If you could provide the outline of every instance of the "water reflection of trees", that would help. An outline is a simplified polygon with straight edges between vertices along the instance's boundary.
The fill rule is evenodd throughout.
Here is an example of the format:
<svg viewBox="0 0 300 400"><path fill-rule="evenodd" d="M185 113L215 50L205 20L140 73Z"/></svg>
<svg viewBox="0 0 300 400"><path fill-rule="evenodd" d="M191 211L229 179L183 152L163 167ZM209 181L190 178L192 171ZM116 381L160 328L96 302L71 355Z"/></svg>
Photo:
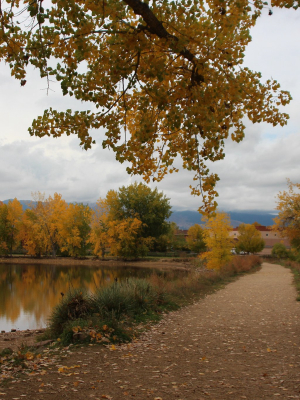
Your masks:
<svg viewBox="0 0 300 400"><path fill-rule="evenodd" d="M116 278L121 279L131 276L143 276L148 275L151 271L136 270L132 268L92 268L68 267L37 265L22 265L0 264L0 317L5 317L14 324L20 316L22 311L33 316L37 322L43 321L47 320L52 308L61 300L61 293L65 293L69 290L81 287L90 292L94 292L96 288L107 285Z"/></svg>

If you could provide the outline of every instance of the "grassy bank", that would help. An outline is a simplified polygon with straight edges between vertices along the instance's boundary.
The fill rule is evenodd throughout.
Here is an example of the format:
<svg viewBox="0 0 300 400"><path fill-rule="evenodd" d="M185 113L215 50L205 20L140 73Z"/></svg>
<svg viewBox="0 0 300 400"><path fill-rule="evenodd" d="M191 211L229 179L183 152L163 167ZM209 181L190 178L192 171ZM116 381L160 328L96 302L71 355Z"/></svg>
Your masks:
<svg viewBox="0 0 300 400"><path fill-rule="evenodd" d="M299 301L300 301L300 263L295 261L287 260L277 260L279 259L273 261L273 262L289 268L292 272L294 277L294 284L296 288L298 294L296 300Z"/></svg>
<svg viewBox="0 0 300 400"><path fill-rule="evenodd" d="M173 277L167 280L161 276L154 274L146 279L129 278L125 281L115 282L110 286L101 288L95 293L91 295L79 290L69 292L53 310L46 334L48 338L52 338L63 344L89 342L102 344L123 342L129 341L136 337L142 329L147 329L147 324L159 320L164 312L177 309L182 306L191 303L200 297L219 288L234 277L258 269L261 260L256 256L249 256L241 257L237 256L219 271L203 269L195 259L193 269L184 277L176 278L175 272Z"/></svg>

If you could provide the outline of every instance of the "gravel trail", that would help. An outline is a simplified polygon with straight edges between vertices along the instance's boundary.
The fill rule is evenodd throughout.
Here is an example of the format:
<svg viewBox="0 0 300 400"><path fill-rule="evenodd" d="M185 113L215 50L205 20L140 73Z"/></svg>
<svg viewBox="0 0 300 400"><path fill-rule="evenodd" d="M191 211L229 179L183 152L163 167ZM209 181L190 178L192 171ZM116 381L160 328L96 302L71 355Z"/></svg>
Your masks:
<svg viewBox="0 0 300 400"><path fill-rule="evenodd" d="M43 375L37 373L4 389L0 400L13 399L54 400L69 399L105 399L121 400L125 399L200 400L209 399L226 400L247 399L251 400L270 399L300 399L300 303L296 301L296 291L292 284L293 277L290 271L278 265L264 263L260 272L247 275L228 285L224 288L192 305L166 315L164 319L131 345L117 346L115 350L93 346L79 349L69 354L66 358Z"/></svg>

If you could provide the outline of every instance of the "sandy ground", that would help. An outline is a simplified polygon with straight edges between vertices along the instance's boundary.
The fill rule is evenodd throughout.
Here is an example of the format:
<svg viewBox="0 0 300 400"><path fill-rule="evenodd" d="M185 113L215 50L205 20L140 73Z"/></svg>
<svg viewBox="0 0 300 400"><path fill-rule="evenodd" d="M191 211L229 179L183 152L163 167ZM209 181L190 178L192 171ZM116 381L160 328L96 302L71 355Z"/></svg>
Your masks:
<svg viewBox="0 0 300 400"><path fill-rule="evenodd" d="M29 398L38 400L85 399L106 399L121 400L125 399L190 400L216 399L221 400L234 399L300 399L300 303L296 302L296 291L292 284L292 273L281 266L264 263L260 271L243 277L215 293L206 297L195 304L169 314L157 325L149 328L147 333L130 345L103 348L96 346L83 347L69 353L66 348L62 359L53 360L33 374L12 383L9 387L0 388L0 400Z"/></svg>

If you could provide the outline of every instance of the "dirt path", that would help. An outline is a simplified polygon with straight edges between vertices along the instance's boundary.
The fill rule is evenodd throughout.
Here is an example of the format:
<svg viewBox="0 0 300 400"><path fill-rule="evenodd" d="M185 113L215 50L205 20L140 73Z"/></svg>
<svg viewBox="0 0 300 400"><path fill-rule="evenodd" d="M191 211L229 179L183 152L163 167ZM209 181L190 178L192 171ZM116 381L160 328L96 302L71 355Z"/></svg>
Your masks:
<svg viewBox="0 0 300 400"><path fill-rule="evenodd" d="M138 400L151 399L173 400L232 399L300 399L300 303L296 302L296 292L292 284L292 275L290 271L280 266L264 263L261 271L244 277L193 305L167 315L164 320L132 345L116 347L116 350L99 348L95 346L79 349L54 366L43 375L39 373L31 376L25 380L13 383L11 388L0 389L0 399L24 399L28 398L36 400L89 399L107 399L120 400L133 398ZM70 367L61 369L62 365Z"/></svg>

